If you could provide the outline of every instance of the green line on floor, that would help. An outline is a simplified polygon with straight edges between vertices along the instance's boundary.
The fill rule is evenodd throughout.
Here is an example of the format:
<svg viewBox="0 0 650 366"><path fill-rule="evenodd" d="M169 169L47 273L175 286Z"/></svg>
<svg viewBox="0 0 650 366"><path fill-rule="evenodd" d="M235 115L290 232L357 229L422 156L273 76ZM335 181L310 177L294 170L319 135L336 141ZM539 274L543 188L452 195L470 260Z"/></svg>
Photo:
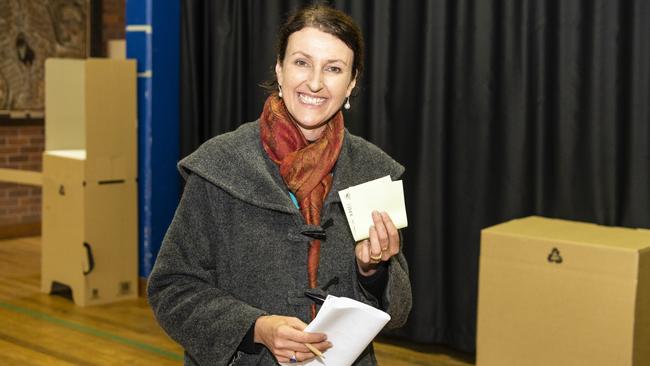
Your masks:
<svg viewBox="0 0 650 366"><path fill-rule="evenodd" d="M141 342L120 336L104 331L59 318L31 309L0 301L0 307L11 311L55 324L90 335L110 340L119 343L143 350L162 356L172 360L183 361L183 355L169 351Z"/></svg>

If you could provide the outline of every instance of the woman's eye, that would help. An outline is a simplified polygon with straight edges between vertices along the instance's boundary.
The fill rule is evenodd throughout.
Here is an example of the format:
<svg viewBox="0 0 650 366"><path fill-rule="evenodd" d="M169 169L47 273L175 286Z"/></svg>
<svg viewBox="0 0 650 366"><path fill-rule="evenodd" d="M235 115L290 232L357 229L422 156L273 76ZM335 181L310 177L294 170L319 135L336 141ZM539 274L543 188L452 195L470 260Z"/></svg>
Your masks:
<svg viewBox="0 0 650 366"><path fill-rule="evenodd" d="M328 66L328 71L336 73L338 73L342 72L342 69L340 67L334 66L330 66L329 68Z"/></svg>
<svg viewBox="0 0 650 366"><path fill-rule="evenodd" d="M296 64L294 65L301 66L307 66L307 62L303 60L299 59L294 62Z"/></svg>

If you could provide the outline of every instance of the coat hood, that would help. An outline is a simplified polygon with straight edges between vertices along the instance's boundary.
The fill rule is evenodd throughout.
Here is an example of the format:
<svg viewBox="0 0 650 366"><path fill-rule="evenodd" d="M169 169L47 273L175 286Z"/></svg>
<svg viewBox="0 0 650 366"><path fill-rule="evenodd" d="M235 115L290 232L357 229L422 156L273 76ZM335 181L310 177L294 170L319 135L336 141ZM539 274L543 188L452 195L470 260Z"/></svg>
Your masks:
<svg viewBox="0 0 650 366"><path fill-rule="evenodd" d="M292 213L297 211L289 196L287 188L280 175L278 167L267 155L262 146L258 121L243 124L235 130L215 137L202 144L197 150L178 163L179 171L185 180L191 174L195 174L215 185L237 198L260 207ZM352 135L346 129L340 156L334 169L333 187L325 203L338 200L338 191L361 183L388 175L395 181L404 173L404 168L376 146L359 137Z"/></svg>

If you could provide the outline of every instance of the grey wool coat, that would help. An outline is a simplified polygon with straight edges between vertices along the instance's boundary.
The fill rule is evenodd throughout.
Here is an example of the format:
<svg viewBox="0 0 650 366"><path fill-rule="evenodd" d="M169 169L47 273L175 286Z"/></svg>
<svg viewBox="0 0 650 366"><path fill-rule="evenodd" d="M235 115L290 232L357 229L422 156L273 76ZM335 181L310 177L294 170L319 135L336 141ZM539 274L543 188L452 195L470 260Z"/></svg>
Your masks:
<svg viewBox="0 0 650 366"><path fill-rule="evenodd" d="M332 222L324 227L307 225L293 202L276 166L262 149L258 121L241 125L237 130L213 138L179 163L179 168L186 181L184 193L165 237L148 283L148 298L158 322L167 333L185 348L185 365L277 365L275 358L264 346L259 354L250 354L237 350L243 338L259 316L271 314L297 317L309 324L311 302L303 293L308 290L307 261L308 246L312 238L304 233L323 230L326 236L321 245L318 282L321 286L336 277L340 280L328 288L329 295L349 297L382 308L392 316L386 327L400 327L406 320L411 308L411 292L407 264L402 254L392 257L388 264L388 280L382 299L375 298L358 282L354 250L355 245L338 196L339 190L390 174L394 180L402 175L404 168L375 146L346 131L341 152L333 173L333 186L324 203L320 222ZM370 345L353 365L377 365L374 353Z"/></svg>

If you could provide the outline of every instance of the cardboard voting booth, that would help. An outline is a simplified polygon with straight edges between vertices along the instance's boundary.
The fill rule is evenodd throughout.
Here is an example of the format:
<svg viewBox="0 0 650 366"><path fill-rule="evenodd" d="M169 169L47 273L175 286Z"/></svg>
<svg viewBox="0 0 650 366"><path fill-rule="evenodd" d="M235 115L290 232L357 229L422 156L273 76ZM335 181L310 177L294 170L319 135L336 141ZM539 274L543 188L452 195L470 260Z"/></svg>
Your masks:
<svg viewBox="0 0 650 366"><path fill-rule="evenodd" d="M42 284L42 291L49 293L56 282L70 287L75 304L84 306L138 297L137 246L137 145L136 66L133 60L88 59L84 60L62 59L47 59L46 64L46 150L43 156Z"/></svg>
<svg viewBox="0 0 650 366"><path fill-rule="evenodd" d="M481 244L477 341L477 366L541 365L568 366L582 365L599 366L632 365L637 366L650 365L650 230L612 227L538 217L528 217L493 226L482 231Z"/></svg>

